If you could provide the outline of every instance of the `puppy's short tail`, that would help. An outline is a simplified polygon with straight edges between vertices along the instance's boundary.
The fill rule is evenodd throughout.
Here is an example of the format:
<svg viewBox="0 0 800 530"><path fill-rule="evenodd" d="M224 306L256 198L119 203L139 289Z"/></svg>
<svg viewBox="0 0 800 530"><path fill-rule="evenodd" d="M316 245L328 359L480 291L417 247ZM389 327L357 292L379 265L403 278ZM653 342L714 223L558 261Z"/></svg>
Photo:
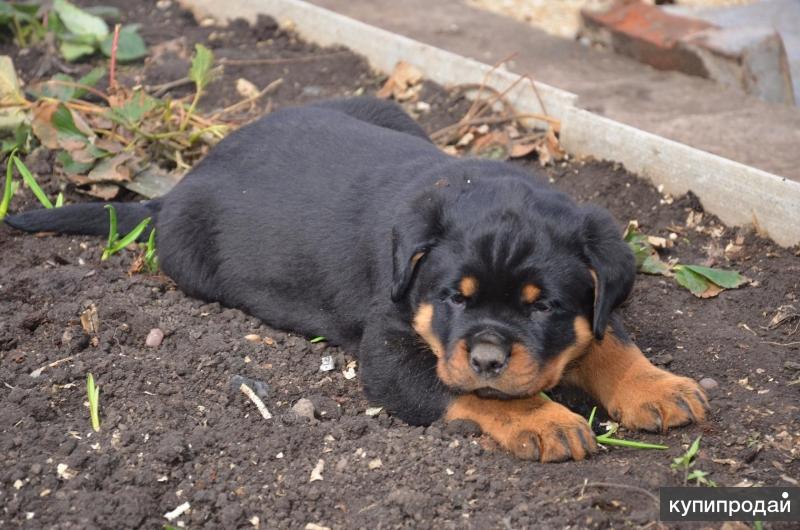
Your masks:
<svg viewBox="0 0 800 530"><path fill-rule="evenodd" d="M118 231L120 235L127 234L140 222L147 217L151 217L154 226L160 206L159 199L140 203L126 203L122 202L104 203L99 202L78 204L49 209L39 209L5 217L4 221L9 225L20 230L31 232L53 232L69 234L102 235L107 235L109 230L109 214L105 207L106 203L113 205L117 213ZM149 230L145 230L141 238L146 238L149 234Z"/></svg>

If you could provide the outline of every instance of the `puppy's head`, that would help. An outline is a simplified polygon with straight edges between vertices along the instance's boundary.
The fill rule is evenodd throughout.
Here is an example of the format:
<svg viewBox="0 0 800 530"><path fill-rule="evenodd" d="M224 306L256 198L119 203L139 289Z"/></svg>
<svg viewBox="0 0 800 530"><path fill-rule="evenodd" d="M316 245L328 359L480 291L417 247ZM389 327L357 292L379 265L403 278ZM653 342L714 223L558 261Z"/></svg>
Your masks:
<svg viewBox="0 0 800 530"><path fill-rule="evenodd" d="M413 315L412 327L437 358L437 373L442 382L457 392L472 392L485 397L508 398L528 396L557 385L566 366L583 353L591 341L602 339L612 310L624 301L631 289L635 272L633 257L611 216L603 209L578 207L561 193L537 190L518 178L497 177L483 180L465 179L420 195L393 232L394 279L392 296L395 301L410 303Z"/></svg>

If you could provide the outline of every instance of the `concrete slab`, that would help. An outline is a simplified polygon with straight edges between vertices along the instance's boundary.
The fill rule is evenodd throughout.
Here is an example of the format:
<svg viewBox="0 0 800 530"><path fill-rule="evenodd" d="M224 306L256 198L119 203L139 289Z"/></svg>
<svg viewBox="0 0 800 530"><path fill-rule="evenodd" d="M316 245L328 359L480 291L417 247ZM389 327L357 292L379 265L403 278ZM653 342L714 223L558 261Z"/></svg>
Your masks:
<svg viewBox="0 0 800 530"><path fill-rule="evenodd" d="M613 53L587 48L577 43L549 35L524 23L470 7L459 0L402 0L310 0L316 4L364 22L491 64L518 53L507 68L518 73L528 73L538 80L577 94L579 106L646 131L800 182L800 109L766 103L710 81L674 72L659 71Z"/></svg>

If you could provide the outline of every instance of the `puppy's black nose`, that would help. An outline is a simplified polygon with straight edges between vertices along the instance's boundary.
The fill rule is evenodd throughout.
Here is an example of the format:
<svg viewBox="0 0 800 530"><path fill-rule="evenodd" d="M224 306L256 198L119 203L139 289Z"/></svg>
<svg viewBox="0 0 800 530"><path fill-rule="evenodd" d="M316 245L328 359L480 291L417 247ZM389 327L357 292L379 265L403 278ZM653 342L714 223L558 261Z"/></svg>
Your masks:
<svg viewBox="0 0 800 530"><path fill-rule="evenodd" d="M469 351L470 360L470 364L473 370L479 375L486 377L494 377L502 373L506 367L509 355L509 349L505 342L502 338L492 333L482 333L475 337Z"/></svg>

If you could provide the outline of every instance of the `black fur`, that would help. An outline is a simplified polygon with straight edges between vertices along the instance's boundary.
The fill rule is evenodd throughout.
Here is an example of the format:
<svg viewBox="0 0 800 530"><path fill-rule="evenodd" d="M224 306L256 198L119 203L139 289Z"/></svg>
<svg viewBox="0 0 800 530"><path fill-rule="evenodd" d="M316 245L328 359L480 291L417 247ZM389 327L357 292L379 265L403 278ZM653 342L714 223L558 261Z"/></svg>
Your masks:
<svg viewBox="0 0 800 530"><path fill-rule="evenodd" d="M229 135L164 198L140 204L116 204L124 231L148 214L156 217L158 255L162 269L189 295L243 309L271 325L310 336L319 335L359 353L362 380L368 396L411 423L428 423L440 417L456 389L447 388L436 376L436 359L410 326L421 303L435 304L434 330L444 343L488 326L525 343L541 361L558 354L575 338L571 327L577 314L594 321L594 334L600 338L613 310L628 296L634 275L633 258L611 217L602 209L579 207L566 196L533 179L528 172L507 163L449 157L434 146L419 126L396 105L366 97L277 111ZM5 220L21 230L105 234L108 219L100 203L22 213ZM449 299L458 279L468 272L480 281L480 297L460 306ZM521 281L532 281L542 287L542 298L535 308L520 306L516 293ZM589 268L599 276L596 298Z"/></svg>

